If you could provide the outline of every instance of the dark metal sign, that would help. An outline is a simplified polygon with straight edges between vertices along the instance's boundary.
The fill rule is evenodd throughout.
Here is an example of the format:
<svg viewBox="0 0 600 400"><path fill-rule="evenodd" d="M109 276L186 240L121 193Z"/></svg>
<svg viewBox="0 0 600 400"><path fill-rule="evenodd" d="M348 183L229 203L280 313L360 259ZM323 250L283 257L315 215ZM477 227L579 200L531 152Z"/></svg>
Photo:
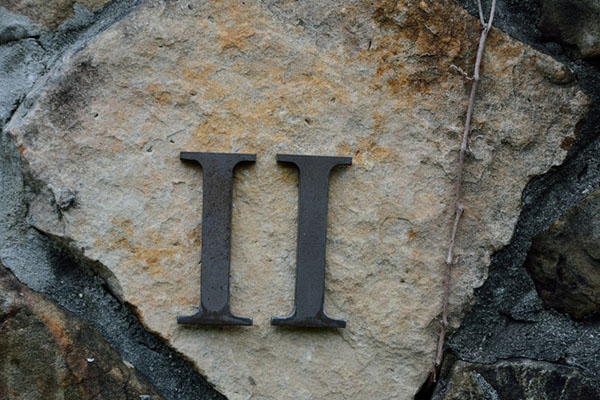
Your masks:
<svg viewBox="0 0 600 400"><path fill-rule="evenodd" d="M198 312L191 316L177 316L178 323L183 324L214 325L252 325L252 319L234 316L230 309L230 269L231 247L231 217L233 182L233 174L235 166L242 162L255 162L256 158L255 154L237 154L182 152L179 157L183 161L195 161L201 164L203 172L202 246L201 251L202 268L201 275L201 299Z"/></svg>
<svg viewBox="0 0 600 400"><path fill-rule="evenodd" d="M295 308L288 317L272 317L271 325L286 326L319 327L342 328L346 327L346 321L333 319L327 316L324 311L324 295L326 255L326 242L329 176L332 169L338 165L351 165L352 157L335 157L292 155L277 154L277 158L279 162L295 164L299 171L299 192L296 279L295 300Z"/></svg>
<svg viewBox="0 0 600 400"><path fill-rule="evenodd" d="M203 187L201 299L198 312L190 316L177 316L178 324L209 325L252 325L252 319L232 315L230 308L229 284L231 249L231 215L234 169L239 163L256 161L256 154L249 154L181 152L181 160L198 162L203 168ZM328 328L344 328L347 321L329 318L324 311L325 263L329 176L332 169L338 165L351 165L352 157L337 157L277 154L278 162L294 164L299 169L299 203L295 303L294 309L288 317L272 317L271 325Z"/></svg>

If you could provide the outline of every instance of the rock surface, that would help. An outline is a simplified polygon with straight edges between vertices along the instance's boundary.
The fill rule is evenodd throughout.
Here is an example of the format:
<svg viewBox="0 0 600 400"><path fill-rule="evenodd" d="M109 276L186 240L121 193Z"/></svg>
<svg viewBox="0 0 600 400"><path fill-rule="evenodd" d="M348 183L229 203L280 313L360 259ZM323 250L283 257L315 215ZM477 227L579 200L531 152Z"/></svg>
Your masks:
<svg viewBox="0 0 600 400"><path fill-rule="evenodd" d="M581 125L581 130L564 163L530 182L523 194L523 208L511 243L495 254L485 284L476 291L476 303L458 330L448 342L450 352L465 361L498 365L497 361L509 359L531 359L575 367L588 378L586 385L591 386L600 394L600 322L596 317L575 321L568 315L546 307L538 295L535 286L524 265L533 238L546 230L568 210L600 187L600 86L599 71L593 60L582 60L577 52L572 52L569 45L545 40L536 25L540 15L540 3L536 0L498 0L498 12L494 21L495 25L512 36L566 63L584 92L591 98L590 110ZM458 0L473 15L477 16L477 3L467 0Z"/></svg>
<svg viewBox="0 0 600 400"><path fill-rule="evenodd" d="M0 398L7 400L26 399L30 400L41 399L136 399L140 398L153 399L162 399L155 389L122 360L119 354L106 343L98 332L89 327L86 323L62 310L44 296L37 294L22 285L0 264L0 355Z"/></svg>
<svg viewBox="0 0 600 400"><path fill-rule="evenodd" d="M44 72L45 66L43 62L44 50L33 36L38 35L40 31L38 27L32 24L25 18L6 12L0 6L0 90L3 94L0 98L0 124L5 123L33 85L37 77Z"/></svg>
<svg viewBox="0 0 600 400"><path fill-rule="evenodd" d="M107 26L134 6L136 2L127 0L115 0L105 7L99 5L109 1L92 1L87 3L91 9L69 0L63 1L17 0L17 1L0 1L0 93L0 125L5 123L30 91L40 76L45 74L58 57L79 41L84 41ZM99 7L91 7L95 2Z"/></svg>
<svg viewBox="0 0 600 400"><path fill-rule="evenodd" d="M116 351L146 377L165 398L187 400L191 398L204 399L223 399L202 377L189 360L174 350L161 338L145 330L134 312L113 296L106 284L89 263L76 261L65 249L64 244L53 240L30 225L25 218L31 202L29 195L38 191L38 183L23 175L22 160L9 135L3 132L0 136L0 234L0 261L24 284L33 290L44 294L65 309L90 323ZM26 18L0 9L0 51L10 49L0 67L0 90L3 94L0 101L0 124L4 125L4 117L11 115L30 89L54 63L58 62L91 38L128 13L137 3L130 0L116 0L92 15L78 15L73 19L66 21L55 31L42 30ZM35 57L29 57L30 62L15 62L10 60L15 51L26 52L31 43L35 43Z"/></svg>
<svg viewBox="0 0 600 400"><path fill-rule="evenodd" d="M68 241L84 258L102 263L112 289L137 310L145 325L190 358L215 386L231 399L264 398L411 398L426 377L434 352L440 303L441 273L452 217L456 154L469 84L449 69L452 64L471 70L479 34L478 22L450 2L347 2L309 3L168 2L149 1L89 44L49 75L46 83L28 97L8 126L32 177L48 186L50 197L42 190L28 216L37 229ZM490 35L475 114L472 152L466 165L465 212L457 249L460 266L455 269L452 300L453 323L456 327L476 287L482 284L491 253L508 242L519 212L521 191L530 178L563 161L586 103L564 66L495 30ZM349 320L345 331L278 330L268 324L270 316L289 313L293 301L297 190L296 172L275 164L275 153L354 156L354 166L333 173L330 192L326 309L331 316ZM189 329L177 325L175 317L195 312L199 299L202 170L179 163L179 151L258 152L257 165L238 170L235 181L232 250L232 308L236 314L254 317L255 326L245 329ZM66 195L75 195L68 207L58 207Z"/></svg>
<svg viewBox="0 0 600 400"><path fill-rule="evenodd" d="M449 379L444 388L433 395L432 400L481 400L522 399L551 400L560 399L564 400L595 399L600 399L600 393L585 383L580 372L577 368L543 362L525 360L501 361L494 364L481 364L458 361L452 366Z"/></svg>
<svg viewBox="0 0 600 400"><path fill-rule="evenodd" d="M24 15L28 17L44 29L54 30L67 20L73 17L77 11L78 7L85 7L85 11L95 11L110 2L110 0L3 0L0 5L13 13Z"/></svg>
<svg viewBox="0 0 600 400"><path fill-rule="evenodd" d="M596 0L541 0L541 17L539 25L541 32L546 39L560 41L572 46L576 46L582 57L590 59L600 57L600 3Z"/></svg>
<svg viewBox="0 0 600 400"><path fill-rule="evenodd" d="M538 293L546 305L571 316L576 319L580 319L592 315L600 310L600 191L596 191L582 202L576 205L546 231L534 239L533 244L526 263L527 269L535 283Z"/></svg>

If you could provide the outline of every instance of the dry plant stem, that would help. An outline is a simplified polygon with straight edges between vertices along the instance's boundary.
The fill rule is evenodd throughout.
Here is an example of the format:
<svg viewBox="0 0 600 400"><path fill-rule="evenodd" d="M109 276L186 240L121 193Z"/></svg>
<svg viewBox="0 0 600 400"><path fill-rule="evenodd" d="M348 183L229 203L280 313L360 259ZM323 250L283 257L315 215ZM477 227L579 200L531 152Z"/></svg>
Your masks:
<svg viewBox="0 0 600 400"><path fill-rule="evenodd" d="M437 348L437 352L432 376L434 383L437 379L437 373L441 365L443 353L443 347L446 339L448 320L448 310L450 290L451 269L454 259L454 253L456 238L460 220L464 210L461 200L464 163L464 160L467 149L476 92L480 78L479 75L481 62L486 40L489 32L492 26L496 4L496 0L492 0L489 21L486 22L483 15L483 9L481 4L481 0L478 0L478 4L480 20L483 28L480 38L473 75L471 89L458 161L455 201L455 215L445 267L443 287L441 329Z"/></svg>

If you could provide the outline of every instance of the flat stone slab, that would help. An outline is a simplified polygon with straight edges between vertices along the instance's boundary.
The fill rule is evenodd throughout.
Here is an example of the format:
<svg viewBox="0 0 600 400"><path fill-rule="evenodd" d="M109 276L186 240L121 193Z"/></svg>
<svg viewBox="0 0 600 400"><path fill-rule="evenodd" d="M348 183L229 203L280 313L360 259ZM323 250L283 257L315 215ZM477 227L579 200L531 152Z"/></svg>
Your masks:
<svg viewBox="0 0 600 400"><path fill-rule="evenodd" d="M4 130L12 134L32 179L43 189L30 206L30 221L37 229L68 242L82 258L96 262L115 293L135 309L143 323L194 362L200 372L230 399L411 399L430 371L438 336L443 266L452 224L457 156L470 85L451 65L472 71L480 30L479 22L450 1L412 2L309 2L150 1L63 61L25 101ZM510 240L520 209L521 192L530 179L561 163L588 103L563 65L494 29L489 36L474 116L471 149L465 168L464 216L459 233L451 299L451 325L458 326L476 288L485 280L491 254ZM330 181L325 306L328 315L349 321L345 330L282 329L269 325L270 317L288 315L293 306L298 199L296 170L276 163L276 153L353 156L353 166L335 169ZM241 328L190 328L176 324L176 316L194 314L200 300L202 169L179 161L181 151L257 153L257 163L237 169L234 181L232 236L231 302L234 315L254 317L254 326Z"/></svg>

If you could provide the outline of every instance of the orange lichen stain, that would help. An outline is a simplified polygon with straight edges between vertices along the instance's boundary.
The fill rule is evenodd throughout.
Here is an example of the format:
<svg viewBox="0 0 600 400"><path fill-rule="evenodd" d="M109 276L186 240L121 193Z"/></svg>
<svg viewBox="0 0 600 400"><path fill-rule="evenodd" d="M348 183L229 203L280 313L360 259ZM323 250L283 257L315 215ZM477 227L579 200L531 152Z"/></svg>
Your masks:
<svg viewBox="0 0 600 400"><path fill-rule="evenodd" d="M186 238L188 243L196 247L199 247L201 243L201 232L202 228L201 225L197 225L192 231L186 233Z"/></svg>
<svg viewBox="0 0 600 400"><path fill-rule="evenodd" d="M112 222L113 226L121 228L126 235L129 236L133 236L134 232L131 220L122 218L113 218L111 222Z"/></svg>
<svg viewBox="0 0 600 400"><path fill-rule="evenodd" d="M143 178L141 184L138 188L148 197L152 196L152 193L156 191L156 182L160 182L163 177L161 175L159 171L155 170L149 170L147 175Z"/></svg>
<svg viewBox="0 0 600 400"><path fill-rule="evenodd" d="M382 130L385 125L385 121L387 120L386 116L375 111L373 114L373 121L374 119L373 129L376 133Z"/></svg>
<svg viewBox="0 0 600 400"><path fill-rule="evenodd" d="M374 90L388 89L392 95L414 96L424 93L433 93L445 80L454 79L448 67L453 64L461 66L471 64L475 56L478 42L477 32L473 30L471 25L476 24L477 20L465 14L465 18L456 19L457 7L449 0L443 0L426 3L426 7L421 7L417 2L399 2L395 0L382 0L374 5L373 20L380 27L383 34L378 40L375 48L361 53L360 57L376 60L377 67L370 86ZM413 54L412 58L419 62L403 64L399 55L408 53Z"/></svg>
<svg viewBox="0 0 600 400"><path fill-rule="evenodd" d="M136 249L134 245L132 245L128 239L124 237L122 237L112 241L110 249L116 249L120 248L128 251L131 253L135 253Z"/></svg>
<svg viewBox="0 0 600 400"><path fill-rule="evenodd" d="M359 147L359 153L358 157L362 158L363 156L367 156L372 155L376 161L383 161L391 152L390 148L378 146L375 138L372 135L365 139L359 138L358 140L360 144Z"/></svg>
<svg viewBox="0 0 600 400"><path fill-rule="evenodd" d="M124 249L131 253L135 252L135 246L129 241L134 237L134 232L131 220L120 218L113 218L111 221L113 228L107 236L101 239L97 239L95 242L95 246L107 250Z"/></svg>
<svg viewBox="0 0 600 400"><path fill-rule="evenodd" d="M398 79L394 78L389 78L387 81L388 86L389 86L392 93L392 95L398 95L400 91L401 87L400 81Z"/></svg>
<svg viewBox="0 0 600 400"><path fill-rule="evenodd" d="M135 107L121 107L112 114L112 117L115 122L119 122L118 126L126 126L134 117Z"/></svg>
<svg viewBox="0 0 600 400"><path fill-rule="evenodd" d="M145 232L144 243L136 243L133 239L134 233L131 225L131 221L118 218L112 219L115 229L108 236L105 240L97 240L95 244L99 247L111 250L124 250L129 253L128 257L129 261L147 271L152 275L164 275L164 261L175 258L177 254L181 252L181 248L178 242L168 246L165 246L159 234L151 231Z"/></svg>
<svg viewBox="0 0 600 400"><path fill-rule="evenodd" d="M374 159L377 161L383 161L387 159L388 159L391 154L391 150L389 148L385 147L376 146L371 150Z"/></svg>
<svg viewBox="0 0 600 400"><path fill-rule="evenodd" d="M337 148L338 155L342 155L341 156L352 154L353 151L351 146L350 145L346 143L343 143L336 146Z"/></svg>
<svg viewBox="0 0 600 400"><path fill-rule="evenodd" d="M151 269L151 272L155 274L162 272L162 268L156 269L152 267L162 267L162 260L172 258L181 250L176 246L171 247L161 248L155 247L137 248L136 254L136 258L140 260L144 261L146 267Z"/></svg>
<svg viewBox="0 0 600 400"><path fill-rule="evenodd" d="M493 53L501 55L503 60L518 60L522 61L522 56L524 48L519 42L512 40L507 40L503 33L496 28L492 28L486 40L486 53ZM533 60L535 56L531 58Z"/></svg>
<svg viewBox="0 0 600 400"><path fill-rule="evenodd" d="M188 60L179 60L178 63L181 71L181 75L184 81L189 82L195 84L201 84L206 82L210 76L215 70L215 66L202 64L196 65L190 65L184 62Z"/></svg>
<svg viewBox="0 0 600 400"><path fill-rule="evenodd" d="M224 30L220 29L218 34L218 38L221 43L221 51L233 48L237 49L242 50L247 46L247 39L255 35L255 31L247 24L244 24L240 26L236 26L228 27Z"/></svg>
<svg viewBox="0 0 600 400"><path fill-rule="evenodd" d="M242 132L240 128L240 124L235 122L237 119L235 114L215 114L214 113L206 116L191 134L190 141L194 146L201 146L209 150L215 150L221 147L229 144L232 137L240 136Z"/></svg>
<svg viewBox="0 0 600 400"><path fill-rule="evenodd" d="M359 143L358 146L352 146L346 143L341 144L337 146L338 154L345 155L349 155L354 157L354 162L359 165L364 165L364 163L368 161L383 162L389 160L392 155L391 149L387 147L377 145L377 143L375 135L371 135L366 138L358 138Z"/></svg>
<svg viewBox="0 0 600 400"><path fill-rule="evenodd" d="M486 52L481 66L480 75L483 76L487 74L494 74L497 78L508 77L512 75L516 66L519 65L519 69L526 70L536 70L536 56L528 57L524 57L524 48L515 41L506 40L500 32L493 28L489 35L486 44ZM493 58L501 57L502 62L494 62ZM490 62L486 62L486 59L491 59Z"/></svg>
<svg viewBox="0 0 600 400"><path fill-rule="evenodd" d="M178 105L185 105L188 101L188 93L183 93L179 91L165 87L156 83L148 85L146 89L157 103L161 105L169 106Z"/></svg>

